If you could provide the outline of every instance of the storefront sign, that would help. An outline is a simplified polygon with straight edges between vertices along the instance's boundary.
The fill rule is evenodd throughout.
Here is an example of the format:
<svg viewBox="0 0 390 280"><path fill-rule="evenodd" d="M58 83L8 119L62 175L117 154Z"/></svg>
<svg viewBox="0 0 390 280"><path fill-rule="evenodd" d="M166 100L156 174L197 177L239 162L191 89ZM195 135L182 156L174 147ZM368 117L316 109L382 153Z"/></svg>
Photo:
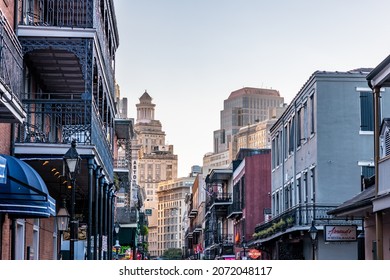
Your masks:
<svg viewBox="0 0 390 280"><path fill-rule="evenodd" d="M329 242L336 241L338 242L343 241L356 241L357 239L357 226L355 225L325 225L324 228L325 242Z"/></svg>
<svg viewBox="0 0 390 280"><path fill-rule="evenodd" d="M261 257L261 252L259 250L255 249L251 249L250 251L249 249L248 256L253 259L259 259L257 258Z"/></svg>

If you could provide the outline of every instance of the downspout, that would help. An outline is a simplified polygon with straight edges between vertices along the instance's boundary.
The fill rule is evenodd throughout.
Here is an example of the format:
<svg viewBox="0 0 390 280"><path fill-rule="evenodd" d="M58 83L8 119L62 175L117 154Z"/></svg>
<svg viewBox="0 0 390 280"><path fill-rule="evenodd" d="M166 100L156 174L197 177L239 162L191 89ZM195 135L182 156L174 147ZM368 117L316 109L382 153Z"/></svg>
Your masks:
<svg viewBox="0 0 390 280"><path fill-rule="evenodd" d="M11 223L11 260L15 260L15 250L16 246L15 242L16 234L16 222L15 218L12 218Z"/></svg>
<svg viewBox="0 0 390 280"><path fill-rule="evenodd" d="M98 195L99 199L98 204L99 204L98 209L99 209L98 218L99 223L98 224L98 233L99 237L98 242L99 242L98 247L99 248L98 253L98 259L101 260L102 260L103 255L103 247L102 249L103 238L103 196L105 181L105 176L103 173L100 178L99 190Z"/></svg>
<svg viewBox="0 0 390 280"><path fill-rule="evenodd" d="M94 208L93 227L94 231L93 232L94 239L93 240L93 258L94 260L98 260L98 250L97 252L98 241L97 236L98 238L98 202L99 198L98 196L100 183L99 185L100 178L99 180L101 169L99 165L95 170L95 184L94 189L95 187L94 198Z"/></svg>
<svg viewBox="0 0 390 280"><path fill-rule="evenodd" d="M379 187L379 132L380 126L379 128L380 116L380 87L373 87L374 107L374 150L375 172L375 197L378 197ZM378 211L375 213L376 227L376 238L377 260L383 260L383 230L382 215L382 211Z"/></svg>
<svg viewBox="0 0 390 280"><path fill-rule="evenodd" d="M92 232L93 226L92 228L93 222L93 214L92 216L93 208L93 177L94 161L91 157L88 161L88 215L87 224L88 222L87 229L87 260L91 260L93 259L92 254L91 242Z"/></svg>
<svg viewBox="0 0 390 280"><path fill-rule="evenodd" d="M14 13L13 24L14 32L16 33L18 25L18 1L14 1Z"/></svg>

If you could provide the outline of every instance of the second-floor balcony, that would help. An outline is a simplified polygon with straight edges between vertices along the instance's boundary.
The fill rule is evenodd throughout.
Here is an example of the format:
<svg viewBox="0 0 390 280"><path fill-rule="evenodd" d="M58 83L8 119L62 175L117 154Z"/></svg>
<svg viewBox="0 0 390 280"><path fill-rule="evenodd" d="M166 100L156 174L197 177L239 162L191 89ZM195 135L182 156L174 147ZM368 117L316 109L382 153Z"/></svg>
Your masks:
<svg viewBox="0 0 390 280"><path fill-rule="evenodd" d="M206 231L205 234L205 246L206 248L218 246L222 245L227 246L233 246L234 244L234 238L233 234L220 234L214 231Z"/></svg>
<svg viewBox="0 0 390 280"><path fill-rule="evenodd" d="M228 210L227 217L229 219L238 219L242 217L243 212L242 205L241 201L233 201L233 203L228 206Z"/></svg>
<svg viewBox="0 0 390 280"><path fill-rule="evenodd" d="M112 174L113 170L112 141L110 136L112 132L112 128L106 126L106 124L102 123L91 101L79 99L68 99L64 100L50 99L45 99L29 98L31 94L25 94L22 100L25 109L27 113L27 117L25 122L19 126L18 136L15 143L39 143L41 146L53 144L67 144L71 143L72 139L76 139L78 146L85 146L94 147L102 158L104 158L105 167L109 173L107 174Z"/></svg>
<svg viewBox="0 0 390 280"><path fill-rule="evenodd" d="M206 215L205 213L206 219L211 212L215 212L218 216L227 216L228 211L228 207L232 204L232 193L226 193L223 192L219 193L213 193L209 195L206 201Z"/></svg>
<svg viewBox="0 0 390 280"><path fill-rule="evenodd" d="M139 216L139 211L134 207L118 207L116 210L117 220L119 223L125 227L131 227L138 228Z"/></svg>
<svg viewBox="0 0 390 280"><path fill-rule="evenodd" d="M331 223L335 223L335 218L327 213L329 211L335 208L335 206L328 205L300 204L302 205L297 205L266 222L259 224L255 227L255 232L252 238L266 241L274 238L282 234L287 231L300 230L307 230L311 227L311 222L315 220L315 225L320 227ZM337 220L337 224L357 224L361 225L361 221L347 221L344 219Z"/></svg>

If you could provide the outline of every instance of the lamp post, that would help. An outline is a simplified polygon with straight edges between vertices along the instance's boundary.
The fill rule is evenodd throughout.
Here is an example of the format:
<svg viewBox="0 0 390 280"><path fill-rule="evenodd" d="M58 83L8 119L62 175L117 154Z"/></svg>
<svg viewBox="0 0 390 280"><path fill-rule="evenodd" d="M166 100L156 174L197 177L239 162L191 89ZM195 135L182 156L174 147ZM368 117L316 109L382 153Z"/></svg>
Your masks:
<svg viewBox="0 0 390 280"><path fill-rule="evenodd" d="M247 260L246 253L247 244L244 236L241 244L242 244L243 251L243 255L242 260Z"/></svg>
<svg viewBox="0 0 390 280"><path fill-rule="evenodd" d="M114 246L114 247L116 251L116 260L120 259L119 258L119 250L121 247L119 243L119 235L120 225L117 221L114 226L114 228L116 235L116 242Z"/></svg>
<svg viewBox="0 0 390 280"><path fill-rule="evenodd" d="M81 159L76 149L76 141L77 140L73 139L71 144L71 148L66 152L63 158L65 168L71 181L71 196L70 219L70 259L74 261L74 242L76 238L76 229L77 231L75 216L75 205L76 201L75 194L76 196L75 187L75 181L76 175L79 171L79 166Z"/></svg>
<svg viewBox="0 0 390 280"><path fill-rule="evenodd" d="M69 213L66 208L65 203L65 199L63 202L63 207L59 209L59 210L56 216L57 228L60 233L61 237L61 243L62 241L62 233L66 230L68 229L69 221ZM59 246L60 250L61 252L61 246Z"/></svg>
<svg viewBox="0 0 390 280"><path fill-rule="evenodd" d="M317 235L318 231L314 224L314 220L313 219L312 224L308 232L309 232L312 243L312 260L315 260L315 256L316 244Z"/></svg>

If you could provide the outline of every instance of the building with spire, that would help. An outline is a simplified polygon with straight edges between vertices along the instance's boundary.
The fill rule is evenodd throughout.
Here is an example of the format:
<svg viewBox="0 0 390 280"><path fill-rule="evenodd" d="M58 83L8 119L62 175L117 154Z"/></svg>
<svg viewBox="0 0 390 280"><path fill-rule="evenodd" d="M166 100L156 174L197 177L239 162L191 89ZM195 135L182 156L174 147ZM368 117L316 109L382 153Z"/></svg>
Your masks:
<svg viewBox="0 0 390 280"><path fill-rule="evenodd" d="M173 145L167 145L165 142L165 133L162 129L162 125L160 121L155 119L155 104L153 104L151 96L145 91L139 99L139 103L136 104L137 112L137 119L134 127L139 148L138 159L133 159L137 161L138 171L136 175L140 188L144 191L146 199L145 204L145 212L148 213L149 232L148 236L149 252L151 256L157 256L157 239L158 235L157 222L158 198L157 196L158 184L162 181L172 180L177 178L177 157L174 153Z"/></svg>

